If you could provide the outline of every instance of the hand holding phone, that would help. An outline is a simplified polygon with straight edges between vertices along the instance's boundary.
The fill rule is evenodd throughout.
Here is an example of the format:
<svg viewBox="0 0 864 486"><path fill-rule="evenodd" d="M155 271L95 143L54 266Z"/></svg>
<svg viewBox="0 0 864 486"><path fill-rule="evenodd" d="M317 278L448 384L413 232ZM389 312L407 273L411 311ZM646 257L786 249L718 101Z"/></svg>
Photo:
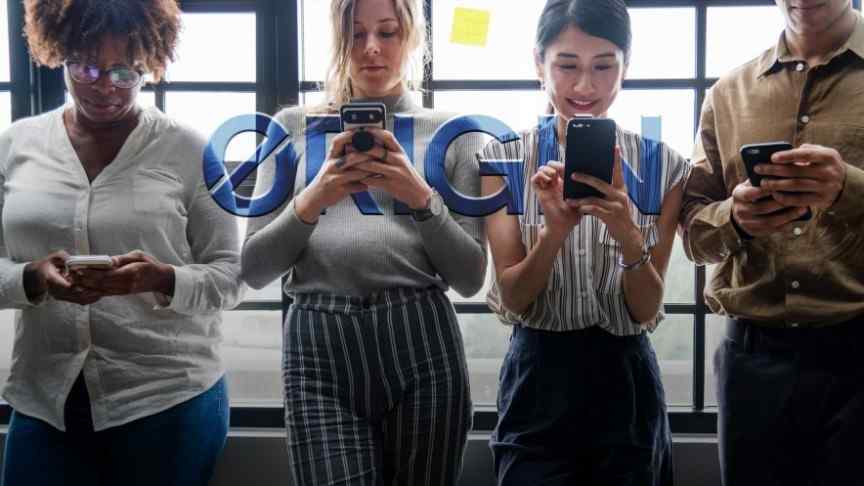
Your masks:
<svg viewBox="0 0 864 486"><path fill-rule="evenodd" d="M755 187L760 187L764 177L756 172L755 167L760 164L771 164L773 154L794 149L790 143L783 141L775 142L759 143L743 145L740 149L740 153L751 184ZM808 208L806 213L796 220L800 221L812 219L812 211Z"/></svg>
<svg viewBox="0 0 864 486"><path fill-rule="evenodd" d="M342 131L354 130L359 129L353 136L351 145L358 151L363 152L371 150L375 145L375 140L371 133L362 130L365 128L370 127L386 129L386 106L382 103L349 103L341 106L340 113Z"/></svg>
<svg viewBox="0 0 864 486"><path fill-rule="evenodd" d="M616 142L616 126L613 120L605 118L576 117L568 122L566 136L566 146L563 199L579 199L589 197L605 198L604 194L589 185L573 181L571 176L575 172L590 175L612 185L614 158L614 153Z"/></svg>

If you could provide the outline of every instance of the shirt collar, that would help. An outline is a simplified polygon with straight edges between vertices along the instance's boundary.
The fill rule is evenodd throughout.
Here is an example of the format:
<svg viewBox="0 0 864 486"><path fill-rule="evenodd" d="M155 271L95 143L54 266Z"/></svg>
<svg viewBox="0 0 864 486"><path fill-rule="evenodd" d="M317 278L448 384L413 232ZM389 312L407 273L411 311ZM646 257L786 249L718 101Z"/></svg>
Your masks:
<svg viewBox="0 0 864 486"><path fill-rule="evenodd" d="M759 61L759 70L760 76L765 76L777 72L782 64L800 60L792 55L789 50L785 38L785 33L781 33L775 46L766 52ZM856 24L852 34L845 44L830 55L831 60L847 51L851 51L860 58L864 59L864 18L856 11L852 11L856 18Z"/></svg>

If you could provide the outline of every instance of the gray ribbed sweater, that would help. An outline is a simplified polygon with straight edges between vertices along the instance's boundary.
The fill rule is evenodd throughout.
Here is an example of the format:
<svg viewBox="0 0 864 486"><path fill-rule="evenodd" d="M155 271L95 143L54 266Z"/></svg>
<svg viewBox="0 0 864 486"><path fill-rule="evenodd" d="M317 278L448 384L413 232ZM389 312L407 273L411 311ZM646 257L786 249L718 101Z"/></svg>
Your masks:
<svg viewBox="0 0 864 486"><path fill-rule="evenodd" d="M350 196L329 208L316 224L308 225L297 217L292 199L271 214L249 220L246 240L242 255L242 277L251 287L260 288L287 273L286 293L319 293L364 296L383 288L405 287L422 288L433 286L445 289L450 285L463 296L473 295L482 287L486 266L486 249L482 218L465 217L445 209L441 215L416 223L410 215L395 215L392 196L382 191L369 189L384 215L362 215ZM480 196L480 182L476 155L483 147L484 137L473 134L461 137L449 147L446 157L446 172L453 187L467 196ZM452 116L417 107L407 94L400 97L382 99L387 106L387 129L393 130L393 113L412 113L415 119L414 165L420 175L424 174L423 162L428 143L439 126ZM293 137L294 147L300 158L294 194L299 194L304 189L306 177L305 144L306 112L300 108L288 108L275 115ZM270 191L274 178L275 165L271 159L258 168L255 196Z"/></svg>

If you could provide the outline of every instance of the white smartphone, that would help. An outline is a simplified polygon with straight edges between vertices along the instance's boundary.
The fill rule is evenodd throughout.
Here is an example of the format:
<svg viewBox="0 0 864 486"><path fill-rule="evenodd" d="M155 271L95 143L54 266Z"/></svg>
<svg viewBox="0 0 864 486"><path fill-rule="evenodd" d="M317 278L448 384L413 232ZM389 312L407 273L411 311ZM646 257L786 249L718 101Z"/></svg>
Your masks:
<svg viewBox="0 0 864 486"><path fill-rule="evenodd" d="M113 268L113 261L109 255L79 255L68 257L65 262L67 271L78 268L99 269L109 269Z"/></svg>

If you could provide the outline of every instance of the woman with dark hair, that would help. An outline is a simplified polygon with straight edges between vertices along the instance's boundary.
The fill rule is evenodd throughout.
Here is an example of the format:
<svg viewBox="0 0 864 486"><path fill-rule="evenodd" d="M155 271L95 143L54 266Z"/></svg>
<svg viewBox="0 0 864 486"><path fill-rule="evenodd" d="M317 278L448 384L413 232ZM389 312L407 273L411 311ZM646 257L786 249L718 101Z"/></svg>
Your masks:
<svg viewBox="0 0 864 486"><path fill-rule="evenodd" d="M219 351L221 310L236 305L240 298L237 222L214 203L202 181L201 164L206 139L155 110L138 107L137 96L146 75L158 80L173 57L181 15L175 0L27 0L25 33L35 62L52 67L63 66L71 104L42 115L17 121L0 138L0 307L18 309L11 373L2 397L14 408L5 445L2 485L206 485L225 441L228 424L228 400ZM69 255L111 255L111 269L66 268Z"/></svg>
<svg viewBox="0 0 864 486"><path fill-rule="evenodd" d="M287 443L296 485L456 485L471 423L471 402L464 347L457 317L445 292L450 286L462 295L472 295L482 287L486 258L481 219L450 213L441 198L424 179L422 160L433 134L451 115L424 110L411 98L409 62L424 46L427 31L421 2L414 0L332 0L330 14L334 45L323 107L285 109L275 117L294 137L294 146L300 157L294 195L280 210L250 221L242 259L243 279L257 289L286 274L285 291L294 298L284 322L283 370ZM334 135L328 153L315 160L313 144L306 142L316 126L307 124L307 114L336 114L346 102L373 101L386 104L386 130L370 129L377 144L366 153L354 149L353 130ZM479 196L476 155L483 142L466 137L455 141L446 154L445 173L463 194ZM350 195L367 192L381 206L382 215L362 215ZM274 163L266 163L257 174L256 194L267 193L276 179ZM391 131L411 123L410 137L398 139ZM404 202L409 214L397 214L396 201ZM304 173L320 162L317 174Z"/></svg>
<svg viewBox="0 0 864 486"><path fill-rule="evenodd" d="M502 366L498 402L499 422L490 442L500 485L667 485L672 483L671 442L657 360L646 334L662 319L663 280L671 252L688 164L682 157L662 143L649 140L617 127L612 184L578 173L572 179L597 189L604 197L565 200L563 196L566 131L568 121L578 113L604 118L620 89L628 65L631 41L629 16L623 0L549 0L538 23L535 57L537 73L552 105L552 116L511 143L490 142L482 156L491 160L524 160L525 166L524 215L508 215L504 210L487 217L487 233L494 261L496 280L487 300L503 321L514 326L509 349ZM495 194L504 186L501 178L485 177L483 194Z"/></svg>

